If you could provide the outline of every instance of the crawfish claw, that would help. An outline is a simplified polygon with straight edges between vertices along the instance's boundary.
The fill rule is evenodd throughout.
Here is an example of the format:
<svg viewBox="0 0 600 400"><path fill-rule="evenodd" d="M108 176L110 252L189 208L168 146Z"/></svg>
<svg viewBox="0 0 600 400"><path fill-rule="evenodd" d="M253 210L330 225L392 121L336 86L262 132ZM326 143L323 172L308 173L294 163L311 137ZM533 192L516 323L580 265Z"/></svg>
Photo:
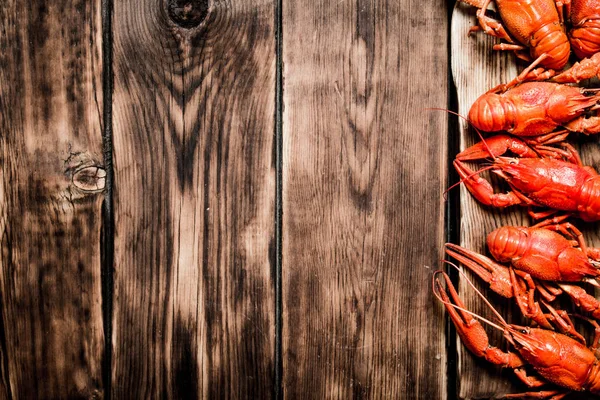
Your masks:
<svg viewBox="0 0 600 400"><path fill-rule="evenodd" d="M487 335L483 327L466 309L448 276L444 271L437 271L434 276L434 285L435 291L439 298L443 303L456 328L457 332L465 346L475 355L483 358L492 363L505 367L516 368L525 365L523 361L516 353L508 352L504 352L499 348L491 346ZM436 276L438 273L443 276L448 293L444 288L441 282Z"/></svg>
<svg viewBox="0 0 600 400"><path fill-rule="evenodd" d="M522 204L523 200L517 196L513 191L503 194L504 193L497 194L493 193L493 189L489 182L482 178L476 173L472 171L463 163L457 159L453 161L454 166L465 186L469 191L477 200L485 205L503 208L508 206Z"/></svg>
<svg viewBox="0 0 600 400"><path fill-rule="evenodd" d="M497 263L485 256L451 243L446 243L446 253L457 260L477 275L486 282L490 284L490 288L495 292L506 298L513 298L513 290L510 278L509 269L502 265Z"/></svg>

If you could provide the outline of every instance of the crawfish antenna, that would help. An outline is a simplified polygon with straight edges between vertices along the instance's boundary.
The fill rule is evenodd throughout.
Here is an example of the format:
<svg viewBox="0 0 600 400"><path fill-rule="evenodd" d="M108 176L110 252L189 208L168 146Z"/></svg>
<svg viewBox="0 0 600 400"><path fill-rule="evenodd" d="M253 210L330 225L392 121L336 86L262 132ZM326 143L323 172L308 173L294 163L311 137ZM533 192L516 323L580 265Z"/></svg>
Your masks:
<svg viewBox="0 0 600 400"><path fill-rule="evenodd" d="M464 272L459 269L456 265L449 261L443 260L443 261L451 266L457 270L462 277L466 280L469 285L483 301L491 310L499 321L500 321L502 325L508 325L499 313L491 304L485 297L474 285Z"/></svg>
<svg viewBox="0 0 600 400"><path fill-rule="evenodd" d="M476 132L492 158L494 159L498 158L496 156L488 145L480 131L471 123L468 118L456 112L447 109L441 108L425 108L425 110L433 110L444 111L450 114L455 115L467 122Z"/></svg>
<svg viewBox="0 0 600 400"><path fill-rule="evenodd" d="M438 300L447 306L452 307L464 313L472 316L477 319L482 321L491 326L501 331L505 330L500 326L493 322L487 319L456 304L451 303L449 299L447 294L441 288L441 283L436 278L438 274L442 274L447 283L449 279L446 273L442 269L434 272L432 281L433 291Z"/></svg>
<svg viewBox="0 0 600 400"><path fill-rule="evenodd" d="M467 176L461 179L457 182L449 187L443 192L444 200L447 200L447 193L454 188L458 186L465 181L476 175L480 173L494 168L493 164L492 166L487 166L473 172Z"/></svg>

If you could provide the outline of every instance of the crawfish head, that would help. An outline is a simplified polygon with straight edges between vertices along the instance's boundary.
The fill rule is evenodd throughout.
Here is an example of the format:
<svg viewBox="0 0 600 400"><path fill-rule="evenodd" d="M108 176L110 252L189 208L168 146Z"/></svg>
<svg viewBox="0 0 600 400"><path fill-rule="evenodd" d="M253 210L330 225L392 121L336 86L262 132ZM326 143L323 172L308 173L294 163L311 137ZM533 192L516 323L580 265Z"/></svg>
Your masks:
<svg viewBox="0 0 600 400"><path fill-rule="evenodd" d="M505 332L505 336L515 347L521 356L542 376L549 381L561 386L574 390L582 390L589 372L590 367L597 361L593 353L581 343L567 336L552 331L536 328L524 327L513 325L507 325Z"/></svg>
<svg viewBox="0 0 600 400"><path fill-rule="evenodd" d="M506 326L504 335L508 341L512 343L519 352L522 357L536 367L548 367L556 364L560 357L560 348L558 347L552 331L514 325Z"/></svg>

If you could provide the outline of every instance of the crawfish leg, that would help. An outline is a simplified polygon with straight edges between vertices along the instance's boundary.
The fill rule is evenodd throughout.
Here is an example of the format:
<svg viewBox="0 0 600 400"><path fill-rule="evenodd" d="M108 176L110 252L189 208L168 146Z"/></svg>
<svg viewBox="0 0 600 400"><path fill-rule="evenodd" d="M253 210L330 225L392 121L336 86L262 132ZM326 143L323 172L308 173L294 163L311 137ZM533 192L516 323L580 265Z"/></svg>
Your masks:
<svg viewBox="0 0 600 400"><path fill-rule="evenodd" d="M526 47L522 45L507 43L501 43L493 46L494 51L495 50L506 51L513 51L517 52L518 51L522 51L526 49Z"/></svg>
<svg viewBox="0 0 600 400"><path fill-rule="evenodd" d="M535 61L525 70L520 74L521 78L520 82L531 81L544 81L549 79L556 75L556 71L552 69L541 68L543 67L533 69L532 66L535 66ZM544 54L540 56L536 62L541 62L547 56Z"/></svg>
<svg viewBox="0 0 600 400"><path fill-rule="evenodd" d="M546 227L549 229L553 229L558 231L564 235L569 235L575 238L581 250L590 258L596 261L600 261L600 249L596 248L592 248L588 247L581 231L570 223L567 222L556 225Z"/></svg>
<svg viewBox="0 0 600 400"><path fill-rule="evenodd" d="M543 135L524 140L526 141L524 142L531 146L540 145L542 144L546 145L563 142L567 137L571 131L565 130L560 130Z"/></svg>
<svg viewBox="0 0 600 400"><path fill-rule="evenodd" d="M576 285L569 284L565 284L561 283L559 285L563 291L567 293L571 298L575 305L585 311L590 313L594 319L600 319L600 302L593 296L589 294L582 288Z"/></svg>
<svg viewBox="0 0 600 400"><path fill-rule="evenodd" d="M502 398L524 398L547 399L552 399L556 400L561 399L570 392L559 389L557 390L550 390L534 392L529 392L514 394L508 394L501 397ZM541 387L548 384L549 382L540 377L527 375L526 370L519 368L514 370L515 374L524 384L533 389Z"/></svg>
<svg viewBox="0 0 600 400"><path fill-rule="evenodd" d="M594 135L600 133L600 116L595 116L587 117L584 115L576 118L564 125L565 128L573 132L578 132L582 133L586 135Z"/></svg>
<svg viewBox="0 0 600 400"><path fill-rule="evenodd" d="M500 21L497 20L485 15L485 11L483 9L479 9L477 13L478 20L480 25L478 26L472 26L469 30L468 35L474 32L483 30L486 34L506 40L509 48L500 48L496 45L492 46L494 50L509 50L520 51L525 49L525 47L520 45L515 44L512 38L508 34Z"/></svg>
<svg viewBox="0 0 600 400"><path fill-rule="evenodd" d="M555 0L555 2L559 17L560 24L564 24L565 20L565 14L568 18L569 14L570 16L571 0Z"/></svg>
<svg viewBox="0 0 600 400"><path fill-rule="evenodd" d="M515 272L514 268L510 267L509 270L511 282L513 289L513 295L521 312L524 316L533 320L540 326L546 329L554 329L547 317L542 311L538 303L534 297L536 287L530 275L521 271ZM524 290L519 283L515 274L517 274L526 282L528 290Z"/></svg>
<svg viewBox="0 0 600 400"><path fill-rule="evenodd" d="M479 9L478 11L479 15L478 16L479 22L483 30L489 35L501 38L512 44L514 43L513 39L509 36L507 32L501 23L497 20L492 18L485 15L485 9Z"/></svg>
<svg viewBox="0 0 600 400"><path fill-rule="evenodd" d="M549 226L555 226L560 224L566 219L570 216L568 215L563 215L556 217L547 219L539 222L531 227L534 228L540 228L553 229Z"/></svg>
<svg viewBox="0 0 600 400"><path fill-rule="evenodd" d="M552 69L536 68L540 63L548 57L547 53L542 54L535 60L516 77L508 83L499 85L488 92L494 93L499 91L503 92L525 81L534 81L547 80L555 76L556 72ZM518 51L518 48L513 50Z"/></svg>
<svg viewBox="0 0 600 400"><path fill-rule="evenodd" d="M600 53L597 53L592 56L575 63L572 67L561 73L555 76L552 80L559 83L577 83L585 79L589 79L597 76L600 72Z"/></svg>
<svg viewBox="0 0 600 400"><path fill-rule="evenodd" d="M548 304L544 302L544 305L548 308L552 315L552 319L556 324L562 333L567 334L571 336L585 345L585 339L575 328L573 323L569 317L567 312L563 310L557 310Z"/></svg>
<svg viewBox="0 0 600 400"><path fill-rule="evenodd" d="M519 379L529 387L532 388L537 388L548 384L548 382L542 378L541 377L533 376L529 376L524 369L519 368L514 370L515 373Z"/></svg>
<svg viewBox="0 0 600 400"><path fill-rule="evenodd" d="M598 248L587 248L587 256L593 260L595 261L599 261L600 263L600 249Z"/></svg>
<svg viewBox="0 0 600 400"><path fill-rule="evenodd" d="M550 321L563 333L568 334L585 344L585 339L576 330L574 325L569 318L567 313L562 310L557 310L545 302L543 303L550 312L550 314L544 314L534 296L537 287L528 273L510 268L511 281L513 282L514 297L523 315L531 319L543 328L550 329L554 329ZM519 275L527 284L528 290L524 291L521 286L517 284L517 280L516 275Z"/></svg>
<svg viewBox="0 0 600 400"><path fill-rule="evenodd" d="M575 164L581 167L584 167L578 152L573 146L565 142L561 142L560 145L563 149L552 146L549 146L545 144L541 144L533 145L538 154L544 157L548 158L552 158L561 160L565 160L573 164Z"/></svg>
<svg viewBox="0 0 600 400"><path fill-rule="evenodd" d="M581 315L575 315L575 316L588 322L594 327L594 337L591 345L589 346L590 350L594 351L595 352L598 348L598 346L600 342L600 326L597 321L594 320Z"/></svg>
<svg viewBox="0 0 600 400"><path fill-rule="evenodd" d="M562 160L566 160L572 163L577 164L579 160L568 150L563 149L559 149L555 147L543 145L537 145L536 149L541 156L548 158L552 158Z"/></svg>
<svg viewBox="0 0 600 400"><path fill-rule="evenodd" d="M584 165L578 152L570 143L564 142L560 144L565 150L566 154L566 158L568 161L581 167L585 166Z"/></svg>
<svg viewBox="0 0 600 400"><path fill-rule="evenodd" d="M486 9L488 5L489 5L491 1L487 0L458 0L461 2L469 5L476 8L480 9L485 7Z"/></svg>
<svg viewBox="0 0 600 400"><path fill-rule="evenodd" d="M555 300L557 296L561 294L562 290L559 288L552 287L548 282L540 281L536 282L538 291L540 294L547 302L551 302Z"/></svg>
<svg viewBox="0 0 600 400"><path fill-rule="evenodd" d="M600 341L600 325L594 320L588 318L587 320L594 326L594 338L591 346L590 347L591 350L595 352L598 348Z"/></svg>
<svg viewBox="0 0 600 400"><path fill-rule="evenodd" d="M502 396L501 398L509 399L512 398L526 398L539 399L558 400L562 399L571 392L570 391L556 390L545 390L547 391L532 392L528 392L516 394L510 394Z"/></svg>
<svg viewBox="0 0 600 400"><path fill-rule="evenodd" d="M507 32L501 23L497 20L492 18L485 15L487 8L491 1L492 0L483 0L481 3L477 4L472 0L468 0L464 2L470 3L479 7L477 11L477 16L481 29L485 31L489 35L493 36L498 37L505 40L510 43L514 43L513 39L509 36Z"/></svg>
<svg viewBox="0 0 600 400"><path fill-rule="evenodd" d="M550 210L538 212L534 212L531 208L528 208L528 213L532 219L537 220L546 218L559 212L559 210Z"/></svg>

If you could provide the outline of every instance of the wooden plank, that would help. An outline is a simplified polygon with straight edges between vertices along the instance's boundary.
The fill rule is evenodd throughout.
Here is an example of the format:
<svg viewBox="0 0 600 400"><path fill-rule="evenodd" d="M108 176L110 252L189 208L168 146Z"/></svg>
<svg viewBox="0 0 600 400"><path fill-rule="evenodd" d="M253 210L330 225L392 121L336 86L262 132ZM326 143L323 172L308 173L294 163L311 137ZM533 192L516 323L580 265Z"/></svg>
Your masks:
<svg viewBox="0 0 600 400"><path fill-rule="evenodd" d="M269 398L274 386L274 277L273 273L275 174L273 147L274 128L275 68L274 2L265 0L219 2L141 1L115 1L114 17L114 59L115 263L113 398Z"/></svg>
<svg viewBox="0 0 600 400"><path fill-rule="evenodd" d="M0 183L0 398L99 398L103 396L101 365L104 344L101 305L100 256L101 205L102 201L103 171L96 168L103 165L102 140L101 23L100 0L83 2L68 0L22 2L14 0L3 0L0 7Z"/></svg>
<svg viewBox="0 0 600 400"><path fill-rule="evenodd" d="M430 288L433 269L439 268L444 238L444 203L441 195L446 186L447 118L444 112L424 110L428 107L447 107L447 84L446 15L435 2L372 1L315 3L311 8L294 1L283 1L284 112L283 117L283 356L285 397L302 398L307 392L314 398L446 398L446 361L443 311L436 304Z"/></svg>
<svg viewBox="0 0 600 400"><path fill-rule="evenodd" d="M523 64L518 64L513 54L493 51L492 47L496 40L484 34L467 36L468 29L476 24L475 9L458 2L452 16L451 36L452 64L452 72L457 91L459 113L466 116L473 102L482 94L498 84L507 82L514 78L522 68ZM510 393L524 392L526 388L514 375L511 370L503 370L475 357L458 342L459 357L458 376L459 398L485 398ZM462 187L461 192L461 245L483 254L488 254L485 242L486 235L496 228L509 225L520 226L528 226L533 224L523 208L514 207L501 211L482 206ZM521 317L517 307L496 295L474 275L467 273L499 309L509 322L522 323L528 322ZM596 138L586 138L572 134L568 140L580 148L583 162L598 169L600 160L597 150ZM468 308L487 317L492 317L491 312L474 293L472 289L463 284L459 291ZM464 120L459 120L461 150L480 140L474 130L470 129ZM595 224L584 224L579 221L574 222L583 231L589 246L600 246L600 233ZM505 349L509 348L500 332L489 329L490 343ZM502 181L494 179L495 187ZM580 147L575 141L582 143Z"/></svg>
<svg viewBox="0 0 600 400"><path fill-rule="evenodd" d="M473 102L483 93L498 84L510 81L517 73L517 67L513 54L493 51L494 38L481 34L467 36L468 29L476 23L475 8L457 2L452 17L451 34L452 71L458 99L458 112L466 117ZM529 225L528 217L523 209L517 208L501 211L481 206L461 184L461 207L460 245L483 254L487 254L485 239L487 234L498 227L508 225L520 226ZM511 371L492 366L485 361L474 357L458 340L458 398L483 398L501 394L519 392L514 375ZM493 302L508 319L514 321L519 312L511 303L496 295L476 276L467 272L474 282ZM468 308L479 314L491 317L491 312L467 284L461 284L458 291ZM464 120L459 119L460 143L461 151L480 140ZM490 329L488 331L491 343L503 349L509 348L501 333Z"/></svg>

